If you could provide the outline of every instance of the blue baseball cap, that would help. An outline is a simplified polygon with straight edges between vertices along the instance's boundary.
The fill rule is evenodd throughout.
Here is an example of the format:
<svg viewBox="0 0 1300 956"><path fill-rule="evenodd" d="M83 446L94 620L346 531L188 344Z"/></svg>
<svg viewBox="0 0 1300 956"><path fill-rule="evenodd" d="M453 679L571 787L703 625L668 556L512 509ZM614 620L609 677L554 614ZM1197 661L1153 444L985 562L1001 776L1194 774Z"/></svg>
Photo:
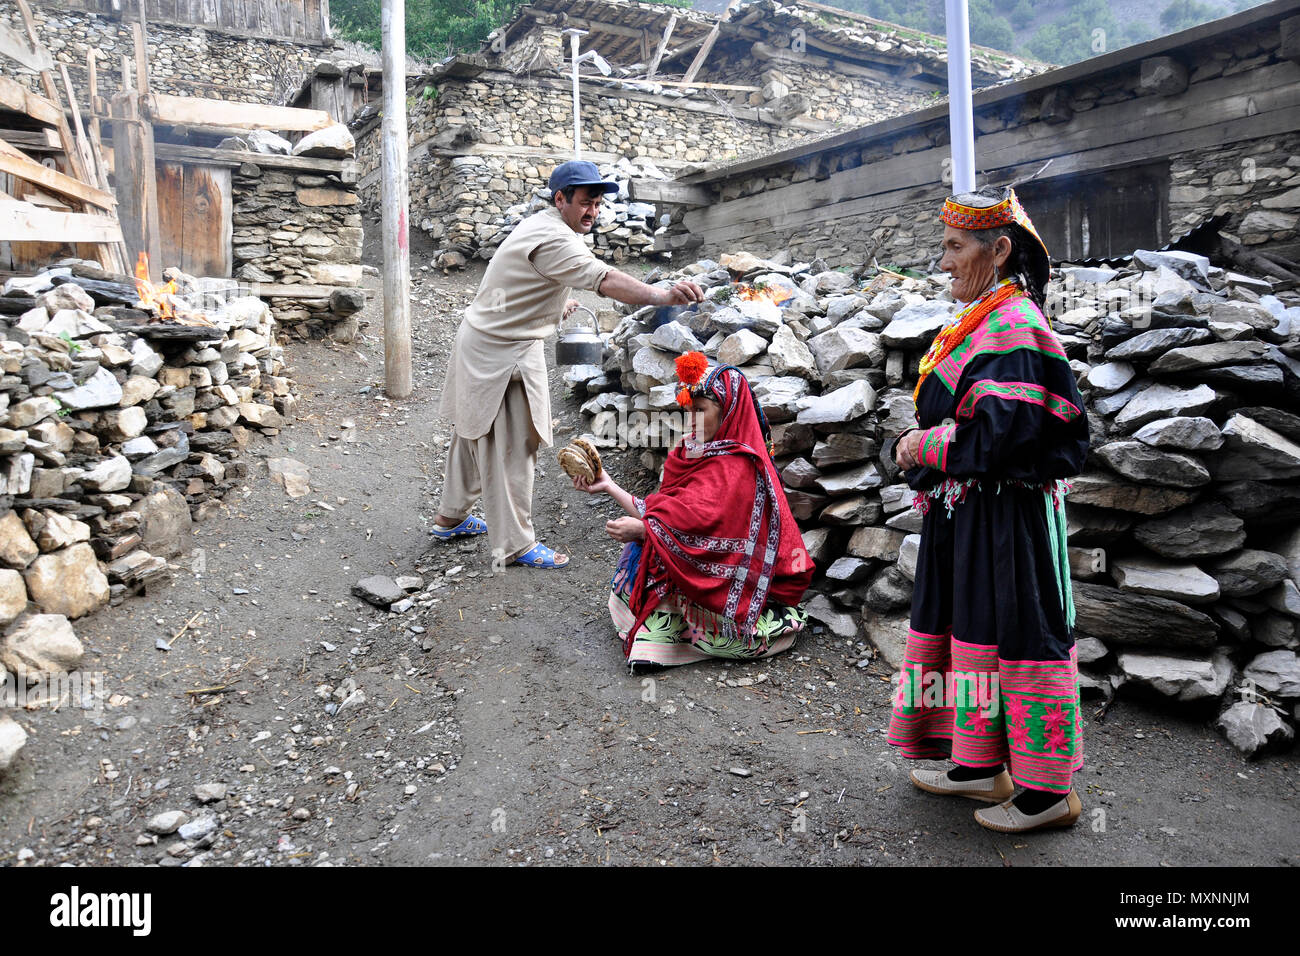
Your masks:
<svg viewBox="0 0 1300 956"><path fill-rule="evenodd" d="M549 179L548 187L551 197L557 192L570 186L604 186L604 193L617 193L619 188L617 183L602 181L597 165L588 161L574 160L562 163L554 169Z"/></svg>

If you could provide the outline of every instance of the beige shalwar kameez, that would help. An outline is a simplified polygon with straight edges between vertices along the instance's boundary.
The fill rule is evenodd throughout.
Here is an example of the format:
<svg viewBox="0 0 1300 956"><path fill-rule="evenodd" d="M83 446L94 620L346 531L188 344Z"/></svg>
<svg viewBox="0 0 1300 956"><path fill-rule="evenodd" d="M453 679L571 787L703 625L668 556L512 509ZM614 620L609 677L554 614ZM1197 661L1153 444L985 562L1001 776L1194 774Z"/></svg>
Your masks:
<svg viewBox="0 0 1300 956"><path fill-rule="evenodd" d="M543 340L556 333L565 303L573 289L597 291L611 267L600 262L553 207L523 220L494 254L474 299L459 326L443 390L441 412L455 426L447 462L440 513L446 518L463 519L481 495L493 554L504 560L528 549L536 540L531 520L533 480L537 448L552 442L549 390Z"/></svg>

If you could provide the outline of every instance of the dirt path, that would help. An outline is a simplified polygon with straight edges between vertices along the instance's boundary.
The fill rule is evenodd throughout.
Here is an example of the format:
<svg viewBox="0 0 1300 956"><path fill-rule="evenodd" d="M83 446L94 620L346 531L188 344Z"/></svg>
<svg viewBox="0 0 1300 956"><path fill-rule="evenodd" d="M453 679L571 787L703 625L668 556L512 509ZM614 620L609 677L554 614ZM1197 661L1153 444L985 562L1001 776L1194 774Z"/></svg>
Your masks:
<svg viewBox="0 0 1300 956"><path fill-rule="evenodd" d="M763 663L694 665L650 679L628 676L603 604L616 548L601 531L610 508L571 491L547 451L539 462L536 520L542 540L574 556L564 573L515 568L493 575L485 543L433 544L428 540L447 428L434 411L455 322L480 272L422 280L415 293L415 396L401 403L383 399L379 308L371 303L367 334L352 347L297 343L288 350L301 390L299 422L250 449L250 477L219 516L198 527L193 555L179 561L174 583L79 622L88 671L100 670L117 707L16 713L32 739L0 789L0 827L6 861L145 864L510 862L928 864L1280 864L1300 862L1294 755L1248 763L1204 724L1119 701L1101 722L1086 720L1087 765L1078 780L1087 816L1074 830L1025 838L998 837L970 819L976 805L923 795L908 785L904 763L883 741L889 703L888 668L859 647L816 632L788 655ZM432 590L406 615L380 613L349 594L352 583L371 574L421 574ZM312 493L294 501L265 477L260 457L294 457L310 466ZM190 818L182 835L147 836L150 818L177 809ZM554 407L561 429L578 425L577 406L553 373ZM223 784L227 794L201 805L192 792L200 784ZM613 454L610 469L628 475L632 456Z"/></svg>

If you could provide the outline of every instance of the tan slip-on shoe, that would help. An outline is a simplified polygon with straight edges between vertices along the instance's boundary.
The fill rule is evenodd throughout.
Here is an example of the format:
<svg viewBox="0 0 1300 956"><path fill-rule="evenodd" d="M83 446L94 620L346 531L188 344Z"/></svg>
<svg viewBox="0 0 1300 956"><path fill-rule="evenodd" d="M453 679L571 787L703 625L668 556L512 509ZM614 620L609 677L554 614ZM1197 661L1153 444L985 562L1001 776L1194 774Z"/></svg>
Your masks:
<svg viewBox="0 0 1300 956"><path fill-rule="evenodd" d="M940 795L961 796L989 803L1000 803L1011 797L1014 787L1008 773L1004 770L991 777L956 782L949 779L946 770L920 770L911 770L910 779L914 785L924 791Z"/></svg>
<svg viewBox="0 0 1300 956"><path fill-rule="evenodd" d="M1075 791L1071 789L1061 800L1038 814L1028 815L1016 809L1012 801L1008 800L996 806L975 811L975 819L980 825L995 831L1005 833L1022 833L1039 829L1072 826L1081 815L1082 805Z"/></svg>

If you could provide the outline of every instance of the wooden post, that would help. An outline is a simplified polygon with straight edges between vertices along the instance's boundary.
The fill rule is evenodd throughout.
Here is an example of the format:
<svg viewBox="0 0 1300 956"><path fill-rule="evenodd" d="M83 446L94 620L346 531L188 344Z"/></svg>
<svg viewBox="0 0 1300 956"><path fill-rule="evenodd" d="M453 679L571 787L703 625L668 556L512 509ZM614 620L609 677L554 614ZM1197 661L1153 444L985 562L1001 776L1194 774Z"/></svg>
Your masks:
<svg viewBox="0 0 1300 956"><path fill-rule="evenodd" d="M666 26L659 44L649 65L647 73L647 79L653 79L662 59L673 31L677 22L677 17L674 13L670 18Z"/></svg>
<svg viewBox="0 0 1300 956"><path fill-rule="evenodd" d="M406 91L406 52L404 0L382 0L381 20L383 85L382 134L382 231L384 259L384 344L386 393L392 398L406 398L412 393L410 309L408 150Z"/></svg>
<svg viewBox="0 0 1300 956"><path fill-rule="evenodd" d="M149 254L151 279L158 279L162 268L160 230L157 201L152 126L140 117L138 96L132 88L126 87L112 97L112 124L114 147L114 168L118 206L117 212L128 254L135 255L142 251ZM123 82L129 82L130 69L124 59ZM135 262L130 260L128 267L133 274Z"/></svg>
<svg viewBox="0 0 1300 956"><path fill-rule="evenodd" d="M136 250L148 252L150 281L160 282L162 269L161 229L158 203L152 118L146 112L150 87L148 66L144 0L139 1L139 22L131 24L134 46L135 69L138 92L131 90L132 102L129 107L128 122L132 156L122 170L131 181L131 187L140 204L137 211L141 232ZM180 250L176 250L176 264L179 265ZM119 191L123 179L119 174ZM130 235L124 224L124 234Z"/></svg>
<svg viewBox="0 0 1300 956"><path fill-rule="evenodd" d="M720 33L722 23L728 19L731 11L739 0L730 0L727 7L705 39L683 78L683 82L692 83L695 79L713 47Z"/></svg>

